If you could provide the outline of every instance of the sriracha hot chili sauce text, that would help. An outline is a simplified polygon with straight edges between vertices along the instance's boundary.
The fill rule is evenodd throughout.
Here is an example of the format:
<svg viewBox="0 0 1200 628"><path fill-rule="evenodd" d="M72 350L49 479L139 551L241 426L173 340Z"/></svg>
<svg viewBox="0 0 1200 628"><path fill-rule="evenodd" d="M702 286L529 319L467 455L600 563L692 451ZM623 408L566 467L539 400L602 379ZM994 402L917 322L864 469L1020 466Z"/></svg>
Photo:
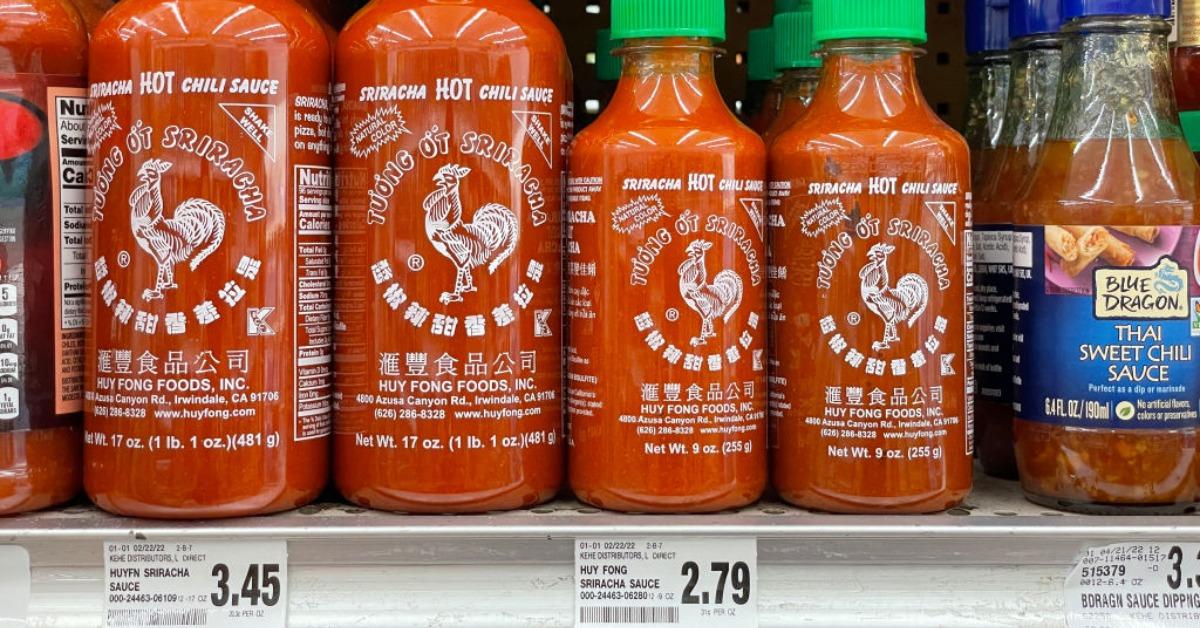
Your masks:
<svg viewBox="0 0 1200 628"><path fill-rule="evenodd" d="M971 220L968 150L964 140L935 116L918 89L914 66L915 44L925 40L924 3L919 0L817 0L814 4L815 39L823 43L824 65L820 86L806 114L772 144L768 226L771 238L772 418L778 421L778 450L774 457L775 483L783 499L803 506L839 512L921 512L945 509L961 501L971 485L971 398L969 231Z"/></svg>
<svg viewBox="0 0 1200 628"><path fill-rule="evenodd" d="M86 172L85 132L86 108L85 84L87 36L83 22L66 0L0 0L0 515L41 508L70 499L79 490L83 363L83 334L86 323L85 200Z"/></svg>
<svg viewBox="0 0 1200 628"><path fill-rule="evenodd" d="M1022 485L1029 499L1054 507L1087 512L1180 512L1194 509L1200 494L1200 464L1197 459L1197 428L1200 424L1200 292L1195 208L1197 165L1181 131L1171 88L1166 0L1127 0L1102 3L1064 0L1065 37L1059 93L1047 140L1024 198L1016 206L1014 236L1015 451Z"/></svg>
<svg viewBox="0 0 1200 628"><path fill-rule="evenodd" d="M289 509L313 499L325 483L332 408L332 175L329 109L329 44L321 24L293 0L126 0L107 14L93 35L88 143L93 163L92 321L89 333L85 428L86 489L98 506L124 514L169 518L233 516Z"/></svg>
<svg viewBox="0 0 1200 628"><path fill-rule="evenodd" d="M341 102L338 163L340 180L336 462L336 482L349 500L372 507L408 511L460 512L518 508L551 499L563 478L561 204L566 149L573 131L572 84L564 43L548 18L527 0L477 0L449 3L427 0L376 0L353 19L339 40L337 95Z"/></svg>
<svg viewBox="0 0 1200 628"><path fill-rule="evenodd" d="M636 511L714 511L754 502L765 486L765 369L764 148L761 139L737 121L722 100L713 74L714 44L724 36L723 3L718 0L618 0L613 3L613 36L623 40L624 70L614 100L598 120L581 133L572 147L567 264L570 331L568 374L571 485L581 500L605 508Z"/></svg>

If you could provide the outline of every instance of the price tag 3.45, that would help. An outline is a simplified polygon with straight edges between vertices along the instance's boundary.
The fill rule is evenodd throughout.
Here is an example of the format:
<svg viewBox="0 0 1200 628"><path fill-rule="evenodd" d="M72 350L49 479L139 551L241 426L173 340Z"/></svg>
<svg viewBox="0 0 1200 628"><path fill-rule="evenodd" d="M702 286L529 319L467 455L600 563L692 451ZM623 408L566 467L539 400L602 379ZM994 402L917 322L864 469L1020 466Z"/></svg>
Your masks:
<svg viewBox="0 0 1200 628"><path fill-rule="evenodd" d="M153 626L227 628L283 628L286 624L287 599L287 546L285 541L113 541L105 543L105 628Z"/></svg>
<svg viewBox="0 0 1200 628"><path fill-rule="evenodd" d="M697 538L677 539L581 538L576 541L575 577L576 603L575 627L635 625L644 628L683 626L691 628L756 628L757 621L757 540L752 538Z"/></svg>
<svg viewBox="0 0 1200 628"><path fill-rule="evenodd" d="M1081 558L1067 578L1065 588L1068 625L1072 628L1192 627L1200 626L1200 543L1124 543L1089 549Z"/></svg>

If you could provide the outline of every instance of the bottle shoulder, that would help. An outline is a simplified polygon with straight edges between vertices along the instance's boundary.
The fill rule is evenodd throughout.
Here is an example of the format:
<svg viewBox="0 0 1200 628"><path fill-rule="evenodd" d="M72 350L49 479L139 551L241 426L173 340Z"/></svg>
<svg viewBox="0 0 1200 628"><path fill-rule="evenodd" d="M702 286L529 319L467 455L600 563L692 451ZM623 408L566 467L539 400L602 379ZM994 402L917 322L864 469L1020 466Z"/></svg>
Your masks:
<svg viewBox="0 0 1200 628"><path fill-rule="evenodd" d="M634 153L654 154L719 153L731 153L751 159L765 159L767 152L764 140L730 113L726 116L709 116L693 119L657 119L635 118L621 111L606 111L602 116L579 133L572 144L572 155L585 155L597 153L629 154Z"/></svg>
<svg viewBox="0 0 1200 628"><path fill-rule="evenodd" d="M85 74L88 39L86 26L76 9L66 0L0 0L0 72L62 74Z"/></svg>
<svg viewBox="0 0 1200 628"><path fill-rule="evenodd" d="M561 35L551 20L531 3L523 1L480 2L475 0L453 3L434 2L430 0L374 0L352 17L338 37L338 55L370 55L389 50L442 49L450 45L459 50L479 49L490 53L527 49L553 52L566 59L566 47Z"/></svg>
<svg viewBox="0 0 1200 628"><path fill-rule="evenodd" d="M963 136L928 108L918 114L908 114L888 119L876 119L809 111L774 140L770 152L772 160L786 160L799 154L808 152L841 153L940 152L952 159L968 160L969 148Z"/></svg>
<svg viewBox="0 0 1200 628"><path fill-rule="evenodd" d="M314 52L328 55L330 43L326 28L316 16L300 3L293 0L196 0L176 2L163 2L159 0L123 0L104 16L92 34L92 48L101 50L132 46L148 40L172 40L181 43L224 41L241 46L255 47L272 46L285 43L290 47L312 48Z"/></svg>

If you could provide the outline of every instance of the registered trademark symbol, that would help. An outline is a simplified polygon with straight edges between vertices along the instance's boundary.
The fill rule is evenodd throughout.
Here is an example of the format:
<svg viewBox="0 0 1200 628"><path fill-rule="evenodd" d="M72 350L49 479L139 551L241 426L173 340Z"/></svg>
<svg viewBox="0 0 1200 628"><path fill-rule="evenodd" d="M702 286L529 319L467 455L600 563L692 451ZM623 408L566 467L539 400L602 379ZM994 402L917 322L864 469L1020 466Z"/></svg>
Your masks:
<svg viewBox="0 0 1200 628"><path fill-rule="evenodd" d="M679 311L675 308L671 308L666 311L666 317L668 321L674 322L678 320L680 316Z"/></svg>
<svg viewBox="0 0 1200 628"><path fill-rule="evenodd" d="M860 315L856 312L850 312L847 316L847 321L849 325L853 326L857 326L861 321Z"/></svg>
<svg viewBox="0 0 1200 628"><path fill-rule="evenodd" d="M425 262L422 256L418 254L413 254L408 258L407 263L408 268L412 271L419 271L423 269Z"/></svg>
<svg viewBox="0 0 1200 628"><path fill-rule="evenodd" d="M117 260L120 267L125 268L129 266L131 262L131 257L128 251L123 250L118 253Z"/></svg>

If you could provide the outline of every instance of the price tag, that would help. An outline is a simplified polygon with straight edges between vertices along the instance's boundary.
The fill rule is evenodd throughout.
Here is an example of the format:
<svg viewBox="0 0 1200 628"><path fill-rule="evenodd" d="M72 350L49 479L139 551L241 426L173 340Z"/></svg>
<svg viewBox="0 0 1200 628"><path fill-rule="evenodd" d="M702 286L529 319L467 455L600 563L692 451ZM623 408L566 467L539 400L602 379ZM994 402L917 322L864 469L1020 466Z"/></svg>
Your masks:
<svg viewBox="0 0 1200 628"><path fill-rule="evenodd" d="M31 579L29 555L23 547L13 546L0 546L0 628L6 628L12 626L25 626L31 595Z"/></svg>
<svg viewBox="0 0 1200 628"><path fill-rule="evenodd" d="M112 628L151 626L227 628L281 628L285 626L288 600L287 577L287 546L285 541L205 541L192 542L112 541L105 543L105 627Z"/></svg>
<svg viewBox="0 0 1200 628"><path fill-rule="evenodd" d="M695 538L675 539L581 538L576 541L575 579L576 601L575 627L635 625L644 628L683 626L691 628L757 628L757 540L752 538Z"/></svg>
<svg viewBox="0 0 1200 628"><path fill-rule="evenodd" d="M1163 628L1200 626L1200 543L1161 544L1155 543L1124 543L1088 549L1068 576L1065 587L1068 626L1072 628L1119 628L1132 627Z"/></svg>

